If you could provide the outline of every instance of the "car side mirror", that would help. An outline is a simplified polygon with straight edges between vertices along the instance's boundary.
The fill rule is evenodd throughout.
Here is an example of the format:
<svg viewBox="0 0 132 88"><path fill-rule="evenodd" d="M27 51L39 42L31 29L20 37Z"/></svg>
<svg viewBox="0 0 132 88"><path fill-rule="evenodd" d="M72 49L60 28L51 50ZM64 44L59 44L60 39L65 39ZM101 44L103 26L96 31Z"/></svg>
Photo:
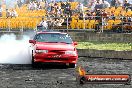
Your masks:
<svg viewBox="0 0 132 88"><path fill-rule="evenodd" d="M29 43L31 43L35 44L37 42L34 40L29 40Z"/></svg>
<svg viewBox="0 0 132 88"><path fill-rule="evenodd" d="M75 42L74 41L74 45L77 45L79 43Z"/></svg>

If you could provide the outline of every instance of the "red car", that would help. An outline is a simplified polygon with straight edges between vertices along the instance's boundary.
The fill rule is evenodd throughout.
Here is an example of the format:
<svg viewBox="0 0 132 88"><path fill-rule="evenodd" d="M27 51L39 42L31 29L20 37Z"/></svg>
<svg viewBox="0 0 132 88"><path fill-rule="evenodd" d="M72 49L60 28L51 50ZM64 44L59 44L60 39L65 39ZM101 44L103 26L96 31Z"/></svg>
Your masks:
<svg viewBox="0 0 132 88"><path fill-rule="evenodd" d="M33 40L29 40L29 44L30 42L32 46L32 64L33 68L36 64L36 63L40 62L47 63L62 63L68 65L70 65L68 66L74 68L76 64L78 59L78 55L77 51L75 47L76 44L77 46L77 42L73 42L70 36L66 33L59 32L55 32L51 31L53 32L47 31L48 32L44 31L46 32L40 32L35 35Z"/></svg>

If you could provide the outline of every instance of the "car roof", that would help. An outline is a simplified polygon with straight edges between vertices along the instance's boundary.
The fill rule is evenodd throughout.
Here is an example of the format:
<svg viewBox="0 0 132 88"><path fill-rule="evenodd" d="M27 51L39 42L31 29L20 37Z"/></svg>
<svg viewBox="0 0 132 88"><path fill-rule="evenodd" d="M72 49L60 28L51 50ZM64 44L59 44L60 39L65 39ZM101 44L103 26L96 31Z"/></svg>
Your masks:
<svg viewBox="0 0 132 88"><path fill-rule="evenodd" d="M43 34L52 33L50 34L54 33L53 34L57 33L58 35L58 33L61 34L67 34L67 33L55 31L40 31L42 32L37 32L37 34Z"/></svg>

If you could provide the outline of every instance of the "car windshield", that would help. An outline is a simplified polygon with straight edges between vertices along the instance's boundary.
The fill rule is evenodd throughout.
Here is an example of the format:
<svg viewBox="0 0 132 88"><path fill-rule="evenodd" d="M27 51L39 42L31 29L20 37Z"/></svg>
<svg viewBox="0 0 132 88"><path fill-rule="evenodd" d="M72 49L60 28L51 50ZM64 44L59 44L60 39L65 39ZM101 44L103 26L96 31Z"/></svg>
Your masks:
<svg viewBox="0 0 132 88"><path fill-rule="evenodd" d="M53 33L39 33L41 34L37 34L34 38L34 40L35 40L39 42L45 42L58 43L59 42L60 43L64 43L71 44L72 42L72 41L71 37L67 34Z"/></svg>

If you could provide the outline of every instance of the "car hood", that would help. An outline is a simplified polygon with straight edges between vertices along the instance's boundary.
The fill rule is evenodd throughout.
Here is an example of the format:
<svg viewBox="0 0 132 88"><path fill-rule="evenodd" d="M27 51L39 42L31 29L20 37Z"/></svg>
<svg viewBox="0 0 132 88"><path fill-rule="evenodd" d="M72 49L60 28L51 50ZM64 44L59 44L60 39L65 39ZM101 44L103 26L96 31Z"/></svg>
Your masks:
<svg viewBox="0 0 132 88"><path fill-rule="evenodd" d="M50 50L74 50L74 48L75 48L73 44L69 44L61 43L36 43L36 49Z"/></svg>

